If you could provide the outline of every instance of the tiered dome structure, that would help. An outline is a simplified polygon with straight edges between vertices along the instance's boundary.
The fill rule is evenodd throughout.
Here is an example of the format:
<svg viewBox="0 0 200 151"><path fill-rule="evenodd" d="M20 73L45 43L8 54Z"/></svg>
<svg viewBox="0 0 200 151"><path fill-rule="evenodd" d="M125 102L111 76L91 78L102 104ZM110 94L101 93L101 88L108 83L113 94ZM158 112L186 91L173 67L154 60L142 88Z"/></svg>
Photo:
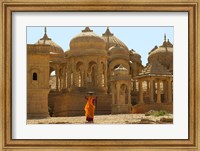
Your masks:
<svg viewBox="0 0 200 151"><path fill-rule="evenodd" d="M167 69L172 73L173 71L173 45L169 40L169 38L166 42L166 35L164 35L164 41L162 45L158 47L156 46L150 51L148 59L149 63L150 63L154 60L156 60Z"/></svg>

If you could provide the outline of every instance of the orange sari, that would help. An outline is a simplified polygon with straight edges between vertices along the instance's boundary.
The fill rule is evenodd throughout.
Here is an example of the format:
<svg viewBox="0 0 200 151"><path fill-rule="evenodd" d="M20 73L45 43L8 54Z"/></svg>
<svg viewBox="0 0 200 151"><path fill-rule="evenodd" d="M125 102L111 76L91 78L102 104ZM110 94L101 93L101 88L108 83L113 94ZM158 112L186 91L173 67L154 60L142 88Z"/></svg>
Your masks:
<svg viewBox="0 0 200 151"><path fill-rule="evenodd" d="M85 113L86 119L90 119L92 122L93 120L94 115L95 107L93 103L94 96L93 98L93 96L89 96L91 97L88 97L87 102L84 109L85 109Z"/></svg>

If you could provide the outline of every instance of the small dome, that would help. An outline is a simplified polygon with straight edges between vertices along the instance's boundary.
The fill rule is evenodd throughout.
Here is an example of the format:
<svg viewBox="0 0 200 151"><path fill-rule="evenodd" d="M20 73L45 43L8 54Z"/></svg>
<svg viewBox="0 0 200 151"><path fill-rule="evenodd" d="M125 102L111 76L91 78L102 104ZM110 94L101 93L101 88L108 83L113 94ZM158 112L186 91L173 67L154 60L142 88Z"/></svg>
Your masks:
<svg viewBox="0 0 200 151"><path fill-rule="evenodd" d="M136 62L141 63L141 58L140 54L138 54L135 50L131 49L130 52L130 59L132 62Z"/></svg>
<svg viewBox="0 0 200 151"><path fill-rule="evenodd" d="M167 55L165 54L173 53L173 48L171 47L172 48L168 47L165 47L161 46L159 47L150 53L149 56L150 58L155 55L162 54Z"/></svg>
<svg viewBox="0 0 200 151"><path fill-rule="evenodd" d="M119 67L118 67L113 71L129 71L127 69L120 64Z"/></svg>
<svg viewBox="0 0 200 151"><path fill-rule="evenodd" d="M162 45L158 47L156 45L149 53L148 61L151 63L153 60L157 60L160 64L167 68L168 70L172 72L173 70L173 47L172 43L171 43L168 38L168 41L166 41L166 34L164 37L164 41Z"/></svg>
<svg viewBox="0 0 200 151"><path fill-rule="evenodd" d="M128 73L128 70L120 64L119 67L117 67L114 71L114 73L120 73L118 72L123 73Z"/></svg>
<svg viewBox="0 0 200 151"><path fill-rule="evenodd" d="M102 38L95 33L88 27L86 27L82 32L73 38L71 39L70 44L70 50L74 50L81 49L79 50L90 49L101 50L105 50L106 43L105 42Z"/></svg>
<svg viewBox="0 0 200 151"><path fill-rule="evenodd" d="M63 49L57 44L53 41L52 42L51 38L48 37L46 31L46 26L45 28L45 32L43 38L39 39L35 44L36 45L50 45L51 46L51 50L48 51L53 54L56 53L54 54L59 54L60 52L60 54L64 53Z"/></svg>
<svg viewBox="0 0 200 151"><path fill-rule="evenodd" d="M129 51L123 47L117 44L116 45L111 47L108 52L108 56L109 55L111 60L118 59L122 59L129 60Z"/></svg>
<svg viewBox="0 0 200 151"><path fill-rule="evenodd" d="M108 27L106 31L103 35L102 33L102 37L107 44L106 43L107 50L113 46L118 45L126 49L127 51L128 49L128 47L120 40L116 37L115 37L113 33L111 33Z"/></svg>
<svg viewBox="0 0 200 151"><path fill-rule="evenodd" d="M117 67L114 71L114 75L128 75L128 70L120 64L119 67Z"/></svg>
<svg viewBox="0 0 200 151"><path fill-rule="evenodd" d="M130 51L130 55L135 55L139 56L141 55L134 50L132 48Z"/></svg>

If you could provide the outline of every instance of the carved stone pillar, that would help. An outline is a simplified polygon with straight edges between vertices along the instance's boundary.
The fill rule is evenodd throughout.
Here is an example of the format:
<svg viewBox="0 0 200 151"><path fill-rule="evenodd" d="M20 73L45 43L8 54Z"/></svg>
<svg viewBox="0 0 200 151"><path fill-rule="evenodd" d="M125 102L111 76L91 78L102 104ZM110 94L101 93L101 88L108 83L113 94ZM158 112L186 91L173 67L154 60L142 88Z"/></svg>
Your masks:
<svg viewBox="0 0 200 151"><path fill-rule="evenodd" d="M78 73L75 69L74 76L74 85L77 86L79 85L79 71Z"/></svg>
<svg viewBox="0 0 200 151"><path fill-rule="evenodd" d="M129 87L128 90L128 95L129 93L128 98L128 104L131 105L131 94L130 96L131 92L131 87Z"/></svg>
<svg viewBox="0 0 200 151"><path fill-rule="evenodd" d="M58 92L58 83L59 71L57 65L55 69L56 79L56 89Z"/></svg>
<svg viewBox="0 0 200 151"><path fill-rule="evenodd" d="M63 89L62 88L62 81L63 77L62 73L62 69L59 69L59 90Z"/></svg>
<svg viewBox="0 0 200 151"><path fill-rule="evenodd" d="M85 83L84 78L84 72L85 71L81 70L81 87L85 86L84 85L84 81Z"/></svg>
<svg viewBox="0 0 200 151"><path fill-rule="evenodd" d="M66 67L64 65L63 70L63 89L67 88L66 87Z"/></svg>
<svg viewBox="0 0 200 151"><path fill-rule="evenodd" d="M142 83L143 83L140 79L139 84L139 103L144 103L143 98L143 88Z"/></svg>
<svg viewBox="0 0 200 151"><path fill-rule="evenodd" d="M147 94L149 94L149 89L150 91L149 86L150 84L148 83L150 83L147 79L146 83L147 85Z"/></svg>
<svg viewBox="0 0 200 151"><path fill-rule="evenodd" d="M172 101L172 80L170 80L172 79L168 80L168 102L171 103Z"/></svg>
<svg viewBox="0 0 200 151"><path fill-rule="evenodd" d="M134 80L133 83L133 92L137 92L136 84L136 80Z"/></svg>
<svg viewBox="0 0 200 151"><path fill-rule="evenodd" d="M120 96L120 85L118 84L116 85L117 89L117 104L119 104L120 100L119 102Z"/></svg>
<svg viewBox="0 0 200 151"><path fill-rule="evenodd" d="M154 84L153 79L150 79L150 102L154 102Z"/></svg>
<svg viewBox="0 0 200 151"><path fill-rule="evenodd" d="M161 92L160 85L160 81L158 79L157 84L157 103L161 103Z"/></svg>
<svg viewBox="0 0 200 151"><path fill-rule="evenodd" d="M67 73L67 87L70 88L71 86L71 72L72 74L71 70L68 70Z"/></svg>
<svg viewBox="0 0 200 151"><path fill-rule="evenodd" d="M115 91L116 91L115 87L115 83L113 83L112 86L112 104L115 104L116 100Z"/></svg>
<svg viewBox="0 0 200 151"><path fill-rule="evenodd" d="M85 83L84 81L85 84L83 85L87 86L88 80L88 75L87 77L88 71L88 64L89 63L85 62L84 71L85 77L84 75L84 79Z"/></svg>
<svg viewBox="0 0 200 151"><path fill-rule="evenodd" d="M107 88L107 84L108 72L107 67L108 69L107 61L106 59L105 64L104 68L105 66L104 73L104 87Z"/></svg>
<svg viewBox="0 0 200 151"><path fill-rule="evenodd" d="M102 76L101 67L102 69L100 58L98 58L97 61L97 86L100 87L102 86Z"/></svg>
<svg viewBox="0 0 200 151"><path fill-rule="evenodd" d="M72 77L73 79L72 82L73 80L72 85L73 86L75 86L76 75L75 64L75 60L73 58L72 63L72 69L73 77Z"/></svg>
<svg viewBox="0 0 200 151"><path fill-rule="evenodd" d="M168 102L168 88L167 81L165 79L163 82L163 86L164 98L164 102Z"/></svg>

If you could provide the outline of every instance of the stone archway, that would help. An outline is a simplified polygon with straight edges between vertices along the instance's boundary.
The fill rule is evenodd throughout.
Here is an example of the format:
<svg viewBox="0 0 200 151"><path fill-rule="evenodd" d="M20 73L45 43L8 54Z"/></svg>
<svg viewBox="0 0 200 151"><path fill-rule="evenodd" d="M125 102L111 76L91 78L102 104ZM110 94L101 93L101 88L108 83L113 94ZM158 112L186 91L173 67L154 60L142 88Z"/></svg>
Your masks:
<svg viewBox="0 0 200 151"><path fill-rule="evenodd" d="M114 75L112 74L115 68L119 67L119 65L121 65L125 67L128 71L129 73L130 67L129 62L127 60L119 59L115 59L117 60L113 60L109 65L109 69L110 75Z"/></svg>
<svg viewBox="0 0 200 151"><path fill-rule="evenodd" d="M55 68L51 67L50 66L50 70L49 77L50 75L49 81L49 85L51 90L56 90L56 72Z"/></svg>

